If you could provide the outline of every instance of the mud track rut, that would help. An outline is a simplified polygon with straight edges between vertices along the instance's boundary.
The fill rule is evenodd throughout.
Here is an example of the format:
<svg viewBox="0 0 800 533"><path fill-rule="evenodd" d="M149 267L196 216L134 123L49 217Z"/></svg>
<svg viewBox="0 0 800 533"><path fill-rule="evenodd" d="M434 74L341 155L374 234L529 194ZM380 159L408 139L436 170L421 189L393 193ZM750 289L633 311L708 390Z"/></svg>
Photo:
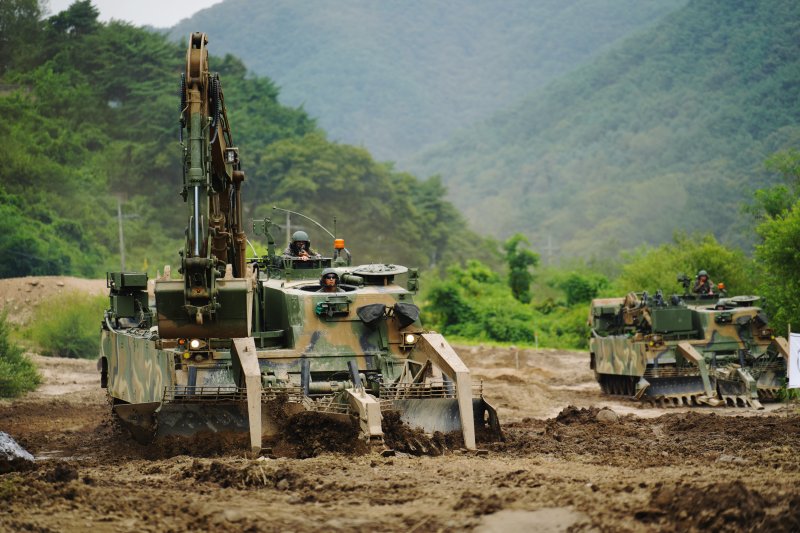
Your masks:
<svg viewBox="0 0 800 533"><path fill-rule="evenodd" d="M682 408L660 410L602 396L582 353L465 347L458 349L476 376L483 379L485 394L498 408L507 441L485 445L489 454L476 456L454 450L436 457L404 455L384 458L376 454L323 453L313 458L249 460L236 450L205 449L201 444L187 456L186 450L149 448L134 444L113 422L102 391L97 387L94 361L34 357L46 376L45 386L21 400L0 402L0 431L8 432L39 459L30 470L0 474L0 531L342 531L355 529L389 531L554 531L749 530L800 531L800 417L796 406L770 405L765 413L742 409Z"/></svg>

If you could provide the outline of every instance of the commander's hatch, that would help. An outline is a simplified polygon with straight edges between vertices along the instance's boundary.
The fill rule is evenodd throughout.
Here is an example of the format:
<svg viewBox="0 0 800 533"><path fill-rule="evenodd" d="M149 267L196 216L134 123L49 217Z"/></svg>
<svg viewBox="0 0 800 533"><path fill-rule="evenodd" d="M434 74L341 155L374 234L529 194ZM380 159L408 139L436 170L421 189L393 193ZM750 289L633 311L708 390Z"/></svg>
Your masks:
<svg viewBox="0 0 800 533"><path fill-rule="evenodd" d="M394 283L395 276L407 273L409 269L405 266L390 264L370 264L359 266L352 270L352 274L361 277L364 281L364 285L373 285L386 286Z"/></svg>

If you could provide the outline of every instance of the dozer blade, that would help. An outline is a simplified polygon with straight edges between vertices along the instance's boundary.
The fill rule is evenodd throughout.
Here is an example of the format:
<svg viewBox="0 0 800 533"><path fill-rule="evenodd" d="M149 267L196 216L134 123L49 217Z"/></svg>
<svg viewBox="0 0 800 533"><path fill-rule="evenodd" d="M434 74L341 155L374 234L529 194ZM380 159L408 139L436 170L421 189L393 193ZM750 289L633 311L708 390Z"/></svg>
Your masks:
<svg viewBox="0 0 800 533"><path fill-rule="evenodd" d="M394 408L400 412L401 419L410 426L419 428L427 433L442 432L440 433L462 432L463 428L457 399L437 398L427 398L425 399L402 399L394 401ZM500 440L502 436L496 410L482 398L472 398L473 425L476 433L484 440Z"/></svg>
<svg viewBox="0 0 800 533"><path fill-rule="evenodd" d="M156 438L171 436L182 436L186 437L205 432L216 433L249 433L248 412L246 403L242 402L208 405L197 403L184 403L164 404L157 414L157 425Z"/></svg>
<svg viewBox="0 0 800 533"><path fill-rule="evenodd" d="M678 376L657 378L648 376L647 381L649 385L644 390L640 398L669 406L692 405L708 404L713 406L717 404L718 400L708 396L701 376Z"/></svg>
<svg viewBox="0 0 800 533"><path fill-rule="evenodd" d="M246 439L250 433L248 406L245 401L213 402L189 402L130 404L115 405L114 409L123 424L131 433L135 440L143 444L148 444L156 440L168 437L194 437L201 434L217 434ZM261 436L268 441L281 435L291 418L298 413L306 411L306 407L298 403L273 400L261 402Z"/></svg>

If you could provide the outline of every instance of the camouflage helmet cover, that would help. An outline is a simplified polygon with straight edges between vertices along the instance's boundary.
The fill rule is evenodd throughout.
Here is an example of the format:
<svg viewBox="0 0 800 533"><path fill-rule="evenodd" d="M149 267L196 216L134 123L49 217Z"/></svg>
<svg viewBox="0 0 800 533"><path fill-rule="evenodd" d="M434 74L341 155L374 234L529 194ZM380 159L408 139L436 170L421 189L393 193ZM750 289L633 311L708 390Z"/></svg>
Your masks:
<svg viewBox="0 0 800 533"><path fill-rule="evenodd" d="M703 270L699 270L697 274L697 276L698 278L703 276L708 277L708 275L707 271Z"/></svg>

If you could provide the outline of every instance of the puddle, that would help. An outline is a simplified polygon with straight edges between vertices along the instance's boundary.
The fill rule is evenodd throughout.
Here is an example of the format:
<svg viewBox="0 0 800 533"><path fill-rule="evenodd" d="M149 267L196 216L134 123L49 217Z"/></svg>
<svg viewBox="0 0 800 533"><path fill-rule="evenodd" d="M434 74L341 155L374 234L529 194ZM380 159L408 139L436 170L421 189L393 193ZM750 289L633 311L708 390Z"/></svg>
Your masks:
<svg viewBox="0 0 800 533"><path fill-rule="evenodd" d="M520 533L534 531L541 533L556 533L565 532L570 528L579 525L590 525L590 520L588 516L569 507L558 507L556 508L546 508L535 511L517 510L503 510L493 514L484 516L480 525L475 529L475 533Z"/></svg>
<svg viewBox="0 0 800 533"><path fill-rule="evenodd" d="M62 450L44 450L39 452L34 456L33 461L40 461L51 460L56 459L66 461L80 461L90 459L90 456L73 456L65 455L65 452Z"/></svg>

